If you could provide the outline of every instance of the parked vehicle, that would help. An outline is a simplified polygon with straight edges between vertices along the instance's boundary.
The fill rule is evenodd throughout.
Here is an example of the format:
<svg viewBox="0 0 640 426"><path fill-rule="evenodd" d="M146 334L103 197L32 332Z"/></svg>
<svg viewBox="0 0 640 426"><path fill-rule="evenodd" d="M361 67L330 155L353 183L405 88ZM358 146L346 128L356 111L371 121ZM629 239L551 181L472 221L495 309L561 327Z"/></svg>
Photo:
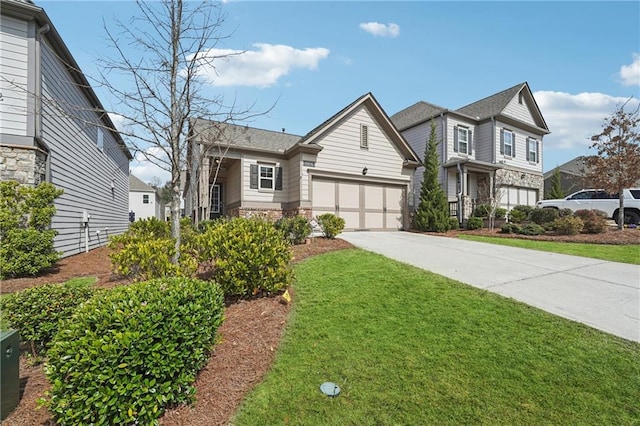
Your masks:
<svg viewBox="0 0 640 426"><path fill-rule="evenodd" d="M598 210L605 212L607 217L617 222L619 209L619 194L610 194L602 190L592 189L585 189L574 193L563 199L554 199L538 201L536 207L541 208L570 209L574 212L581 209ZM632 188L623 190L625 223L636 224L640 224L640 188Z"/></svg>

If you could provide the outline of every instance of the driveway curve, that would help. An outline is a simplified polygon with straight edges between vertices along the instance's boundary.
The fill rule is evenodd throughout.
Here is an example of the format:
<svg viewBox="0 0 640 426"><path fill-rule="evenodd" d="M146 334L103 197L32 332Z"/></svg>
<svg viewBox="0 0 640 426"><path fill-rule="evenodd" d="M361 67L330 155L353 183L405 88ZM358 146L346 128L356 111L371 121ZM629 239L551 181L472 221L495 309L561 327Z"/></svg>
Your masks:
<svg viewBox="0 0 640 426"><path fill-rule="evenodd" d="M356 246L385 256L522 302L568 319L580 322L595 328L629 340L640 342L640 267L634 265L491 244L444 237L405 232L346 232L338 236Z"/></svg>

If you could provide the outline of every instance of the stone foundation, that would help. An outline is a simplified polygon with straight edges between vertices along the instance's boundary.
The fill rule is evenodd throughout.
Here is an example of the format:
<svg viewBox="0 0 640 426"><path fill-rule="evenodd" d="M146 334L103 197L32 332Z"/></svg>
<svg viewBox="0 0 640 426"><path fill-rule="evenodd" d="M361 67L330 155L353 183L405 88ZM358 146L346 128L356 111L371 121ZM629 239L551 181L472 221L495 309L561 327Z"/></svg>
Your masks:
<svg viewBox="0 0 640 426"><path fill-rule="evenodd" d="M496 183L500 185L513 186L535 189L537 189L541 195L544 188L544 177L540 174L529 173L515 170L502 169L496 171Z"/></svg>
<svg viewBox="0 0 640 426"><path fill-rule="evenodd" d="M46 162L47 154L39 149L30 147L10 146L0 146L0 180L15 180L22 184L26 184L36 186L42 182L46 181Z"/></svg>
<svg viewBox="0 0 640 426"><path fill-rule="evenodd" d="M282 210L278 209L245 208L239 207L227 210L226 214L231 217L258 218L272 221L276 221L284 217L291 217L299 215L303 216L310 220L312 217L312 213L310 209L301 208L287 209Z"/></svg>

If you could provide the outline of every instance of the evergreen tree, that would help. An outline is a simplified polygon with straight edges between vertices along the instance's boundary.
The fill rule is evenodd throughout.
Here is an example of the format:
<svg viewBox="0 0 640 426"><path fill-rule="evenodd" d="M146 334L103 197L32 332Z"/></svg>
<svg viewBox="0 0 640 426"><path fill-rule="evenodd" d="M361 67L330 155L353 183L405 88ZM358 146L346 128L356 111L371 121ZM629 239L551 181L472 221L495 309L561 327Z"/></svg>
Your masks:
<svg viewBox="0 0 640 426"><path fill-rule="evenodd" d="M421 187L419 204L415 217L415 225L417 229L421 231L438 232L445 232L450 229L449 220L449 212L448 203L446 197L438 179L439 169L439 162L437 148L439 144L436 137L436 124L432 121L429 139L425 150L423 179Z"/></svg>
<svg viewBox="0 0 640 426"><path fill-rule="evenodd" d="M565 194L562 188L561 183L561 175L560 171L558 167L556 167L551 178L551 186L546 196L547 199L561 199L565 197Z"/></svg>

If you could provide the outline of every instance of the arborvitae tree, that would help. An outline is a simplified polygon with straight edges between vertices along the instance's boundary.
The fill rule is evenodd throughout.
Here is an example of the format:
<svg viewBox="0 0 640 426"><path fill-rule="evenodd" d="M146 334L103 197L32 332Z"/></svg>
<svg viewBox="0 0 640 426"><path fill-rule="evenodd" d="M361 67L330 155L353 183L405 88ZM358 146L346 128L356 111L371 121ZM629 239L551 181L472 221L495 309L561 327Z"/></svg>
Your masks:
<svg viewBox="0 0 640 426"><path fill-rule="evenodd" d="M560 168L556 167L551 178L551 186L546 196L547 199L561 199L565 197L565 194L562 188L561 183L561 177Z"/></svg>
<svg viewBox="0 0 640 426"><path fill-rule="evenodd" d="M436 137L436 124L432 121L429 139L425 150L423 179L420 194L420 199L415 218L415 225L417 229L421 231L438 232L445 232L450 229L449 218L449 209L447 199L438 179L439 169L440 166L438 156L437 148L439 144Z"/></svg>

